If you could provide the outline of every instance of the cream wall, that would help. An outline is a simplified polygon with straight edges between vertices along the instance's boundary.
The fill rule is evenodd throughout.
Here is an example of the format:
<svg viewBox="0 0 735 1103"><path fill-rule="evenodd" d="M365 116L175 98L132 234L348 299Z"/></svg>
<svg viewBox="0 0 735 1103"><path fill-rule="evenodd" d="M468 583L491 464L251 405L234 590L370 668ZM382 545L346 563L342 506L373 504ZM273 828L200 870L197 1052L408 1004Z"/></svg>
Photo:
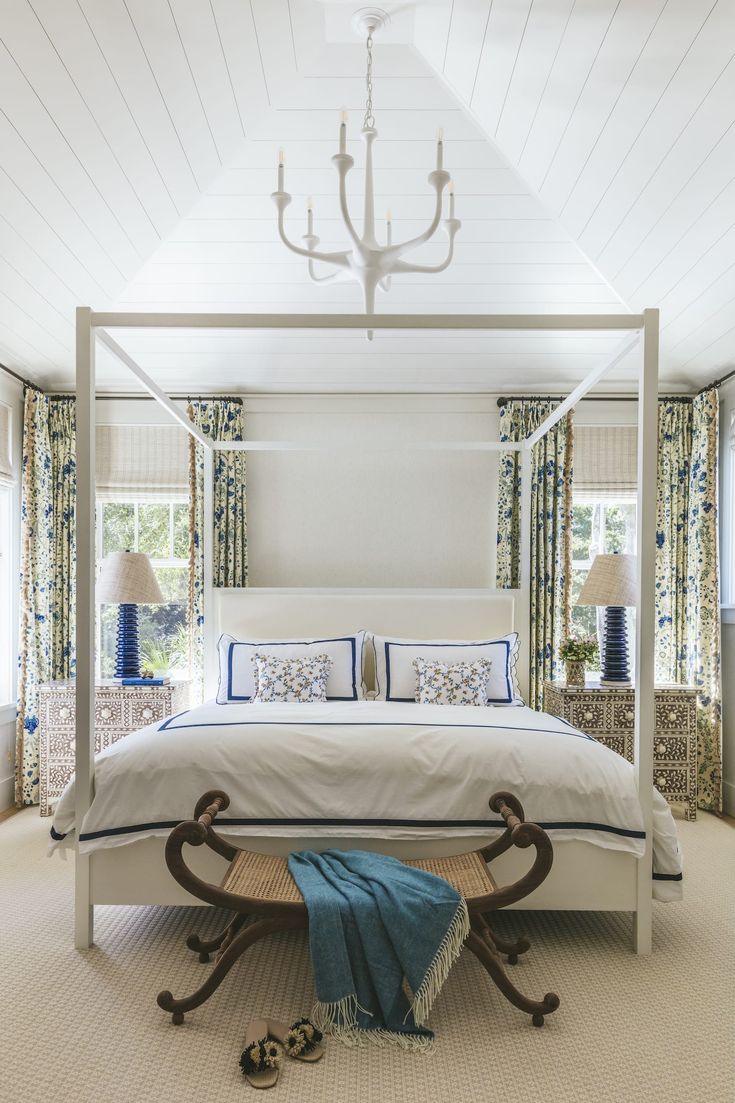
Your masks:
<svg viewBox="0 0 735 1103"><path fill-rule="evenodd" d="M360 446L352 452L264 452L248 454L249 581L256 586L308 586L483 587L493 584L497 499L497 453L391 450L406 442L473 441L497 439L499 410L493 398L444 396L355 396L249 397L246 404L247 434L250 439L297 440Z"/></svg>

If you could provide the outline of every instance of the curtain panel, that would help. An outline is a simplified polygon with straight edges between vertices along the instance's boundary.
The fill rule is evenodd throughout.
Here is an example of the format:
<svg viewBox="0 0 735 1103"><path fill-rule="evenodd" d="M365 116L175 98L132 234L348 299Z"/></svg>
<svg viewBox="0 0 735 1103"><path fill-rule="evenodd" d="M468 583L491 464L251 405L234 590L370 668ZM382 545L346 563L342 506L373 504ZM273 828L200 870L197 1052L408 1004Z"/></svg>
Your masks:
<svg viewBox="0 0 735 1103"><path fill-rule="evenodd" d="M216 451L214 455L214 586L219 587L242 587L247 585L248 566L246 492L246 457L244 452ZM196 693L201 698L202 689L204 609L203 604L204 581L203 546L204 516L203 498L204 484L204 448L190 435L189 441L190 541L189 601L188 618L190 641L190 665ZM209 398L190 401L187 410L190 420L213 440L240 441L244 439L244 419L241 399Z"/></svg>
<svg viewBox="0 0 735 1103"><path fill-rule="evenodd" d="M21 501L20 658L19 664L15 799L18 805L38 803L38 765L39 685L45 681L69 678L74 674L76 540L75 523L76 485L75 451L76 447L75 399L45 395L28 387L24 393Z"/></svg>
<svg viewBox="0 0 735 1103"><path fill-rule="evenodd" d="M693 685L698 691L697 727L698 749L698 807L712 811L721 811L721 704L718 532L718 480L719 404L717 390L713 387L684 404L663 400L659 406L659 447L656 578L656 680Z"/></svg>
<svg viewBox="0 0 735 1103"><path fill-rule="evenodd" d="M571 604L571 541L573 423L571 412L554 426L534 447L531 454L531 511L530 684L529 705L539 710L543 704L543 682L561 675L562 667L558 652L564 638L569 632ZM520 453L501 453L499 473L496 585L500 590L520 587L520 513L521 491ZM509 401L500 410L500 441L521 441L531 435L553 410L556 404L534 399Z"/></svg>

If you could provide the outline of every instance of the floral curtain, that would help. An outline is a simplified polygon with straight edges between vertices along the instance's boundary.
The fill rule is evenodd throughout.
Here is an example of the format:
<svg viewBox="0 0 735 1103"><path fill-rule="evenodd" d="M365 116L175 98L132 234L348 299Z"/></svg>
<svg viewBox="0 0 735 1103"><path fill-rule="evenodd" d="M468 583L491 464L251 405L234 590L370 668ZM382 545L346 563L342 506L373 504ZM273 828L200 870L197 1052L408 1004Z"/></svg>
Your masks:
<svg viewBox="0 0 735 1103"><path fill-rule="evenodd" d="M530 705L538 710L543 705L543 683L562 671L558 650L569 629L571 593L571 533L573 425L571 412L554 426L533 448L531 458L531 590L530 610L531 634ZM499 475L496 585L499 589L520 587L520 516L521 482L519 452L501 454ZM519 441L528 437L550 414L556 404L536 399L510 400L500 410L500 441Z"/></svg>
<svg viewBox="0 0 735 1103"><path fill-rule="evenodd" d="M718 546L718 488L719 398L717 388L711 388L694 398L692 405L692 443L689 485L690 489L687 622L691 641L688 653L688 681L698 689L698 800L701 808L713 811L722 811L721 774L721 703L719 579Z"/></svg>
<svg viewBox="0 0 735 1103"><path fill-rule="evenodd" d="M68 678L74 674L76 538L75 534L76 471L75 462L76 431L74 398L49 396L27 387L24 396L23 452L21 506L20 650L16 742L16 803L26 805L38 803L38 686L45 681Z"/></svg>
<svg viewBox="0 0 735 1103"><path fill-rule="evenodd" d="M218 587L241 587L247 585L248 564L247 551L246 460L244 452L216 451L214 457L214 584ZM204 448L190 436L189 484L190 488L190 551L189 592L190 664L196 692L201 696L204 610L203 528ZM244 440L244 422L242 400L227 398L190 400L187 410L189 418L208 436L221 441Z"/></svg>
<svg viewBox="0 0 735 1103"><path fill-rule="evenodd" d="M718 537L718 468L719 406L717 390L713 387L688 402L662 401L659 405L659 439L656 584L656 681L694 685L698 691L697 729L698 741L698 804L703 810L721 811L721 703Z"/></svg>
<svg viewBox="0 0 735 1103"><path fill-rule="evenodd" d="M658 415L659 446L658 451L655 590L656 594L656 638L655 677L657 683L687 682L687 604L689 483L692 435L692 402L663 400L659 402Z"/></svg>

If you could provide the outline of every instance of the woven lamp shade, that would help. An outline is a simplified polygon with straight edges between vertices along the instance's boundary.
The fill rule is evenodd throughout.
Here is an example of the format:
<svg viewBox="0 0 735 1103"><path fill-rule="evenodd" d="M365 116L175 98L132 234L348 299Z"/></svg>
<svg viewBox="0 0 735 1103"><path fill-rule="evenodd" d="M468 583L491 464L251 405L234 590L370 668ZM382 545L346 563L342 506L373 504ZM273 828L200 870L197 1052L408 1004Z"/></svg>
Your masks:
<svg viewBox="0 0 735 1103"><path fill-rule="evenodd" d="M576 604L578 605L614 607L633 606L637 604L638 596L636 555L628 554L599 554L595 558Z"/></svg>
<svg viewBox="0 0 735 1103"><path fill-rule="evenodd" d="M159 604L164 602L164 598L147 554L126 551L112 553L103 560L96 588L96 603L141 604Z"/></svg>

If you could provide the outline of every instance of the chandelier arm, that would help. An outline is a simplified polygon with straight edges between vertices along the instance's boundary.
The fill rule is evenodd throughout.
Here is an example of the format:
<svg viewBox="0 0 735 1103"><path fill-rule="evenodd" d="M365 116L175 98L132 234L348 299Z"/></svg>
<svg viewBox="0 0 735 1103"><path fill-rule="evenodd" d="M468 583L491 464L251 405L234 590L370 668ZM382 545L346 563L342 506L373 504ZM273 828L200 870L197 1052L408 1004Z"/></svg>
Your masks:
<svg viewBox="0 0 735 1103"><path fill-rule="evenodd" d="M417 265L398 260L394 262L393 269L393 274L428 274L439 273L445 270L449 265L453 259L455 234L459 228L459 225L446 229L449 234L449 244L448 253L444 261L436 265Z"/></svg>
<svg viewBox="0 0 735 1103"><path fill-rule="evenodd" d="M346 274L345 270L340 267L335 271L321 275L317 275L314 270L313 261L309 259L308 266L308 274L311 281L320 284L333 282L345 278Z"/></svg>
<svg viewBox="0 0 735 1103"><path fill-rule="evenodd" d="M402 253L420 245L431 239L438 228L441 220L444 187L448 184L450 178L448 173L441 171L431 172L429 179L434 184L436 191L436 205L433 219L429 226L423 233L396 246L397 252Z"/></svg>
<svg viewBox="0 0 735 1103"><path fill-rule="evenodd" d="M317 260L332 264L341 268L348 268L347 254L343 252L325 253L310 250L296 245L287 238L283 223L283 212L279 209L278 228L279 235L284 245L291 251L310 260Z"/></svg>
<svg viewBox="0 0 735 1103"><path fill-rule="evenodd" d="M351 157L341 157L338 155L332 159L337 163L337 167L339 175L339 199L340 211L348 233L352 241L358 248L362 246L362 242L353 224L348 208L346 190L346 174L352 166L353 162Z"/></svg>

